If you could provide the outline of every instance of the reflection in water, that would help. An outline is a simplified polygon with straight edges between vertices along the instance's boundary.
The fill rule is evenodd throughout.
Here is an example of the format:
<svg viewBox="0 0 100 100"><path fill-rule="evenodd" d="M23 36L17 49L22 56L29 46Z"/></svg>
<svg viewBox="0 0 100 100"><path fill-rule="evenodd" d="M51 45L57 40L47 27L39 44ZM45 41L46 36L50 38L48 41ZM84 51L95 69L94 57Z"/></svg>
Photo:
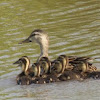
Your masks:
<svg viewBox="0 0 100 100"><path fill-rule="evenodd" d="M28 98L30 100L36 99L44 100L49 99L47 100L57 99L59 100L68 98L70 100L80 100L80 98L83 100L88 98L89 99L96 100L100 99L99 94L99 80L87 80L84 82L66 82L50 84L42 85L34 85L34 84L30 86L20 86L16 85L15 77L20 73L20 68L18 67L13 66L12 63L22 56L26 55L30 57L31 61L31 62L35 62L39 55L39 49L38 45L34 43L21 45L18 44L21 40L26 38L34 29L40 28L48 32L50 38L50 42L49 55L51 59L57 58L56 57L61 54L83 56L100 57L100 53L99 49L100 49L99 43L100 39L100 32L99 34L100 26L100 13L99 4L100 2L97 0L85 1L81 0L69 1L68 0L64 1L59 0L55 1L51 0L49 1L43 0L41 1L37 0L31 1L33 0L25 0L21 1L19 0L15 1L9 0L10 1L5 1L1 0L0 3L0 13L1 11L0 24L1 28L0 29L0 63L0 98L1 100L5 99L6 100L10 99L11 100L22 99L24 100ZM98 68L99 66L100 59L99 59L95 61L95 64Z"/></svg>

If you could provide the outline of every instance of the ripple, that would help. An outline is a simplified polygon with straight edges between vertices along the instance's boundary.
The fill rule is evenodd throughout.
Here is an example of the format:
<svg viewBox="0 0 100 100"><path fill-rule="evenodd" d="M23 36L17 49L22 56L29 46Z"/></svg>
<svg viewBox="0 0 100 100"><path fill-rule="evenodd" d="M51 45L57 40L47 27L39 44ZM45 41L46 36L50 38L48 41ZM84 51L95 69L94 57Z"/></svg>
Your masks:
<svg viewBox="0 0 100 100"><path fill-rule="evenodd" d="M25 0L19 1L14 1L10 0L9 2L5 1L1 1L0 5L1 9L1 19L0 26L1 24L0 33L0 49L1 47L0 54L0 99L21 100L29 99L30 100L32 99L37 100L37 99L42 100L40 99L47 100L55 100L55 99L59 100L64 99L73 100L73 99L77 100L81 98L82 100L87 99L99 100L100 99L99 92L100 92L99 85L99 80L87 80L83 82L60 82L48 84L40 85L35 85L35 84L28 86L20 86L16 85L16 77L20 72L21 71L20 67L16 67L12 65L15 61L21 57L21 56L26 55L31 59L31 63L34 63L38 57L40 53L39 48L39 46L34 43L32 44L27 44L19 45L18 43L28 37L32 30L39 28L44 30L47 31L50 37L50 41L49 56L51 59L55 59L58 55L62 54L71 55L83 56L98 57L94 63L99 69L100 57L100 42L99 44L100 38L100 23L99 21L100 17L99 11L100 13L100 4L98 0L86 1L77 1L79 0L73 1L62 1L58 0L57 2L52 0L50 1Z"/></svg>

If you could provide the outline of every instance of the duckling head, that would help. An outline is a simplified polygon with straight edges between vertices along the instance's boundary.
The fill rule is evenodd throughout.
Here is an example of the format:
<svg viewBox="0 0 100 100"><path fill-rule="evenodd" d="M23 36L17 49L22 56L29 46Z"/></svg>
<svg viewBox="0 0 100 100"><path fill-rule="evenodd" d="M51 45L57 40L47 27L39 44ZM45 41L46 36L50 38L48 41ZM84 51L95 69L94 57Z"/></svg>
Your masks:
<svg viewBox="0 0 100 100"><path fill-rule="evenodd" d="M51 73L55 73L58 74L62 73L62 63L60 61L56 61L50 66L52 66L51 69Z"/></svg>
<svg viewBox="0 0 100 100"><path fill-rule="evenodd" d="M33 72L35 77L36 77L40 76L41 70L40 65L38 63L34 63L32 66L32 72Z"/></svg>
<svg viewBox="0 0 100 100"><path fill-rule="evenodd" d="M62 66L64 70L65 70L67 63L66 58L62 56L60 56L56 59L62 63Z"/></svg>
<svg viewBox="0 0 100 100"><path fill-rule="evenodd" d="M22 67L22 71L26 72L28 69L30 65L30 59L26 56L21 57L20 59L13 63L14 64L19 64L17 65Z"/></svg>
<svg viewBox="0 0 100 100"><path fill-rule="evenodd" d="M41 63L40 61L41 73L42 74L48 74L49 72L49 66L47 62L46 61L42 61Z"/></svg>
<svg viewBox="0 0 100 100"><path fill-rule="evenodd" d="M88 70L88 64L89 63L80 61L75 65L74 69L78 71L85 72L89 71Z"/></svg>
<svg viewBox="0 0 100 100"><path fill-rule="evenodd" d="M85 62L80 63L82 64L81 68L82 72L87 72L89 69L88 64L89 63Z"/></svg>
<svg viewBox="0 0 100 100"><path fill-rule="evenodd" d="M71 68L73 67L69 66L69 58L65 55L61 55L56 59L61 60L62 60L63 64L63 66L65 66L64 70L65 69L67 69L71 67Z"/></svg>
<svg viewBox="0 0 100 100"><path fill-rule="evenodd" d="M50 62L48 57L40 57L42 58L38 61L43 61Z"/></svg>
<svg viewBox="0 0 100 100"><path fill-rule="evenodd" d="M49 74L50 73L50 69L51 63L48 58L49 57L42 57L39 61L39 62L41 69L41 74Z"/></svg>

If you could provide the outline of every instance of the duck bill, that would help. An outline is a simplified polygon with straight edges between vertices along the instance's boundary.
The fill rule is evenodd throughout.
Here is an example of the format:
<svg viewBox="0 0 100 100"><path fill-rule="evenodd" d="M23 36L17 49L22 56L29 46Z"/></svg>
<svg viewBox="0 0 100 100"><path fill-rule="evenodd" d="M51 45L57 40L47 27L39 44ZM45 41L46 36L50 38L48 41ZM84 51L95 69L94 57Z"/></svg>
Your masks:
<svg viewBox="0 0 100 100"><path fill-rule="evenodd" d="M28 40L30 39L28 38L24 40L19 43L20 44L32 42L33 41Z"/></svg>

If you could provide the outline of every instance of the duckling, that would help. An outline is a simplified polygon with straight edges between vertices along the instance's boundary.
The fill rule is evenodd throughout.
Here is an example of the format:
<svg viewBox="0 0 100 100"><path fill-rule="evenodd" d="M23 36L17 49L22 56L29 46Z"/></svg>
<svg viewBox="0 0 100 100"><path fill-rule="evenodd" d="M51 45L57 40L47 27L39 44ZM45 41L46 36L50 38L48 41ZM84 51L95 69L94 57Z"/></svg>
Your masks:
<svg viewBox="0 0 100 100"><path fill-rule="evenodd" d="M67 57L59 56L57 59L57 61L60 61L62 65L62 72L66 69L67 69L68 62L66 58Z"/></svg>
<svg viewBox="0 0 100 100"><path fill-rule="evenodd" d="M75 67L73 68L81 71L84 72L90 71L89 72L97 71L97 68L95 66L91 65L89 65L87 61L75 61L72 65Z"/></svg>
<svg viewBox="0 0 100 100"><path fill-rule="evenodd" d="M95 58L96 60L97 58L85 57L76 57L78 56L74 57L76 59L73 59L72 64L74 60L74 62L77 61L84 61L88 63L90 65L92 65Z"/></svg>
<svg viewBox="0 0 100 100"><path fill-rule="evenodd" d="M98 70L94 67L96 66L92 66L91 68L91 64L90 66L87 61L75 61L73 65L73 67L74 65L73 70L75 73L79 73L81 77L81 78L85 79L90 78L91 74L92 73L97 71Z"/></svg>
<svg viewBox="0 0 100 100"><path fill-rule="evenodd" d="M32 81L30 77L28 76L22 75L24 76L18 75L16 79L17 84L20 85L28 85L32 84Z"/></svg>
<svg viewBox="0 0 100 100"><path fill-rule="evenodd" d="M46 75L50 74L50 69L51 63L49 59L50 58L45 57L41 57L41 59L39 61L40 66L41 70L41 74L42 76L48 74Z"/></svg>
<svg viewBox="0 0 100 100"><path fill-rule="evenodd" d="M51 62L48 57L41 57L41 59L39 61L40 66L42 71L41 76L45 81L44 83L47 83L56 82L58 79L56 75L51 73ZM41 79L40 78L40 80L41 80Z"/></svg>
<svg viewBox="0 0 100 100"><path fill-rule="evenodd" d="M76 61L71 65L75 66L72 68L76 71L85 72L89 70L89 67L87 62L80 61Z"/></svg>
<svg viewBox="0 0 100 100"><path fill-rule="evenodd" d="M58 74L63 73L65 70L66 69L69 67L69 62L66 56L67 55L60 55L57 59L53 61L51 65L52 66L51 71L52 69L52 73L53 71L57 73Z"/></svg>
<svg viewBox="0 0 100 100"><path fill-rule="evenodd" d="M14 63L12 64L19 64L17 65L22 67L22 72L18 75L16 79L18 85L19 84L23 85L27 85L31 84L31 80L30 76L34 76L31 70L30 69L30 59L26 56L24 56L22 57ZM29 76L27 75L30 74ZM30 73L29 74L29 72L30 72Z"/></svg>
<svg viewBox="0 0 100 100"><path fill-rule="evenodd" d="M65 70L69 70L73 69L73 67L69 62L70 60L68 56L64 55L61 55L56 59L60 60L58 59L63 60L63 63L65 67Z"/></svg>
<svg viewBox="0 0 100 100"><path fill-rule="evenodd" d="M63 63L63 62L59 60L54 61L51 65L51 72L52 74L55 73L59 75L60 74L64 72L65 65L64 67L62 63Z"/></svg>

